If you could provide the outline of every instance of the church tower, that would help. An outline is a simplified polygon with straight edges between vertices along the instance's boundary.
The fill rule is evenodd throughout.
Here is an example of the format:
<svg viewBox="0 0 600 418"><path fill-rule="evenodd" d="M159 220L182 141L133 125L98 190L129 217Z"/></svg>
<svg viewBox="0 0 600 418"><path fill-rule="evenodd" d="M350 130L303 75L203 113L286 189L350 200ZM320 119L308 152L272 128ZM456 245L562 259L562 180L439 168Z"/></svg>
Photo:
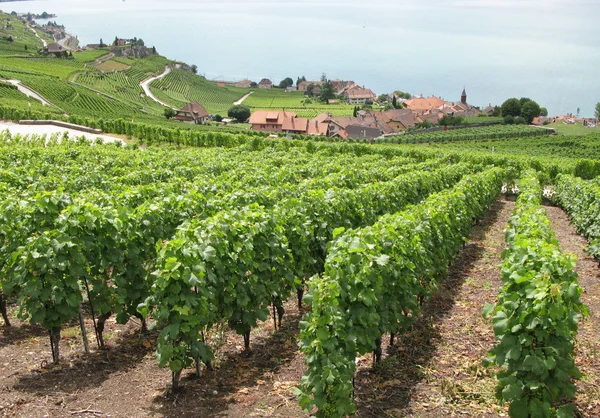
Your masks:
<svg viewBox="0 0 600 418"><path fill-rule="evenodd" d="M467 94L465 89L464 87L461 95L461 103L466 104L467 104Z"/></svg>

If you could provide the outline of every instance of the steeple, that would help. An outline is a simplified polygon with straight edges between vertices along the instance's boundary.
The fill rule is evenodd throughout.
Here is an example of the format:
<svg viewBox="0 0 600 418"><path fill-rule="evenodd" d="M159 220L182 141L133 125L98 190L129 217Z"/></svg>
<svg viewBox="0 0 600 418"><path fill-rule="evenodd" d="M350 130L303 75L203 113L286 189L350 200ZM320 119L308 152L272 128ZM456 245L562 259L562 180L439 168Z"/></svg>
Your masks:
<svg viewBox="0 0 600 418"><path fill-rule="evenodd" d="M467 102L467 95L466 90L464 87L461 95L461 103L466 104Z"/></svg>

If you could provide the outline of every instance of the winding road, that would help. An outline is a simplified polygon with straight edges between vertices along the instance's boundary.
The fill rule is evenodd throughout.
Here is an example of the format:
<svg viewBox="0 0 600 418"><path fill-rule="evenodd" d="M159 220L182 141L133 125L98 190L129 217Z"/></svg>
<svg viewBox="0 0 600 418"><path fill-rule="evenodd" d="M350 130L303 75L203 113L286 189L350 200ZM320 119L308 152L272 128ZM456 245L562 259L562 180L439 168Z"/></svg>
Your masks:
<svg viewBox="0 0 600 418"><path fill-rule="evenodd" d="M179 110L178 109L162 101L155 97L151 91L149 86L153 81L161 79L168 75L172 71L171 67L167 66L162 74L156 76L150 77L142 81L140 84L146 95L153 100L163 106L168 107L175 110Z"/></svg>
<svg viewBox="0 0 600 418"><path fill-rule="evenodd" d="M22 84L19 80L13 79L0 79L1 81L15 85L20 92L24 94L28 97L30 97L39 101L44 105L57 107L33 90L26 86Z"/></svg>

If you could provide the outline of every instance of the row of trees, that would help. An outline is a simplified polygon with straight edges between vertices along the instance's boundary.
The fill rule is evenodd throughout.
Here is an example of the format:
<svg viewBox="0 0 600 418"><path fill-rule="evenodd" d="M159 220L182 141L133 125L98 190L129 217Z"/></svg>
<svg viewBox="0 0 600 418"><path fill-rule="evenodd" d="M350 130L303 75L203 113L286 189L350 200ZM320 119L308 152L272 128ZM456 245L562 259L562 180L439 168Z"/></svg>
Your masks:
<svg viewBox="0 0 600 418"><path fill-rule="evenodd" d="M515 118L522 117L526 123L531 124L534 118L541 116L547 116L548 112L546 108L541 107L534 101L529 98L524 97L520 99L514 98L507 99L501 106L501 113L507 123L515 122Z"/></svg>

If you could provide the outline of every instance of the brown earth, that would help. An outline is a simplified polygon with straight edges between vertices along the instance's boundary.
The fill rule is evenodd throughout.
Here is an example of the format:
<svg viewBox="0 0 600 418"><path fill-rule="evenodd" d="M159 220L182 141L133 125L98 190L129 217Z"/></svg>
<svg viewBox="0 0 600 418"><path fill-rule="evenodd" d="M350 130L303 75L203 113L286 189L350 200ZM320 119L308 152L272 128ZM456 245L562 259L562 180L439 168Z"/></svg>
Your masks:
<svg viewBox="0 0 600 418"><path fill-rule="evenodd" d="M15 317L16 305L9 305L15 327L0 327L0 416L51 417L309 417L298 406L292 391L305 371L303 356L297 351L298 325L301 315L294 299L286 302L286 313L281 330L274 332L272 321L267 321L252 333L251 354L244 354L242 337L226 332L218 366L198 379L192 369L183 373L180 393L174 394L170 392L171 375L168 370L158 368L154 356L156 334L142 335L134 321L123 327L110 319L106 326L107 350L96 350L92 323L88 320L87 325L92 353L84 355L78 327L74 323L64 331L61 343L61 366L46 366L51 357L48 337L41 328L20 323ZM506 407L498 405L493 395L495 384L492 371L482 368L482 360L494 343L492 324L481 316L482 305L495 302L500 282L500 256L504 243L504 227L514 208L514 202L500 199L481 223L475 227L470 240L450 270L449 278L431 300L425 304L422 316L412 330L399 338L394 346L384 345L386 355L382 363L373 368L370 356L361 358L356 380L357 417L434 417L447 416L488 417L507 416ZM586 241L576 233L562 210L548 207L549 214L563 249L575 253L580 259L577 267L584 293L582 300L589 306L591 314L580 326L577 362L584 375L578 386L577 404L584 417L600 417L600 370L598 346L599 288L600 270L596 262L583 252Z"/></svg>

